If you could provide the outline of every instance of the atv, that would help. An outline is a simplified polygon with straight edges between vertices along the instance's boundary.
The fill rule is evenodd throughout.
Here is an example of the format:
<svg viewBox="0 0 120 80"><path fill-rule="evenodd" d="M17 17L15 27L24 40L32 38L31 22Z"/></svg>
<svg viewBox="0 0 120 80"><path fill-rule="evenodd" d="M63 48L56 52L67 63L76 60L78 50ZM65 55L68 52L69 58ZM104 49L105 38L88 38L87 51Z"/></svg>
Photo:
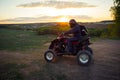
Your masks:
<svg viewBox="0 0 120 80"><path fill-rule="evenodd" d="M63 33L61 34L59 34L56 39L55 38L52 42L51 40L51 43L47 51L44 53L44 57L47 62L54 62L58 56L69 55L78 56L76 57L77 59L78 64L83 65L89 65L90 64L92 60L93 52L91 48L88 46L91 44L90 41L90 37L86 36L81 40L73 41L72 42L73 47L72 45L73 53L68 53L66 52L67 44L67 39L68 37L63 35Z"/></svg>

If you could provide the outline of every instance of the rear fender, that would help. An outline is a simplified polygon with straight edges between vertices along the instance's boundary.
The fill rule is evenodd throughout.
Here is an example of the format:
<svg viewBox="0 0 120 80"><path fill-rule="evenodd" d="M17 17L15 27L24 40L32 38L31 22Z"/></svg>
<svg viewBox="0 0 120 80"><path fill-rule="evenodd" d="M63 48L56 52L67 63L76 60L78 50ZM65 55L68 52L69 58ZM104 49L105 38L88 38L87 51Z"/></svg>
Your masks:
<svg viewBox="0 0 120 80"><path fill-rule="evenodd" d="M84 41L82 41L82 45L90 45L91 44L89 38Z"/></svg>

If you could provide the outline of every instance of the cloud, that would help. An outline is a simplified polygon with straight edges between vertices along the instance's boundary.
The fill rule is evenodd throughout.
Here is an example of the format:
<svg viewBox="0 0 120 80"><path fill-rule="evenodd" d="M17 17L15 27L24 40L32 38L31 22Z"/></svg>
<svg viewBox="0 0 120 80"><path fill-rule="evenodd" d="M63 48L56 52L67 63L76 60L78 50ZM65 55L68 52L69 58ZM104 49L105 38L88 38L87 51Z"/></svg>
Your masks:
<svg viewBox="0 0 120 80"><path fill-rule="evenodd" d="M96 7L96 5L91 5L84 2L77 2L73 1L75 2L69 1L43 1L39 2L35 2L23 4L17 5L17 7L29 8L40 7L51 7L59 9L70 8L79 8L92 7Z"/></svg>
<svg viewBox="0 0 120 80"><path fill-rule="evenodd" d="M43 16L39 17L20 17L8 19L0 20L0 22L37 22L35 21L40 22L44 22L52 20L52 18L57 18L55 17L46 16Z"/></svg>
<svg viewBox="0 0 120 80"><path fill-rule="evenodd" d="M37 21L41 22L44 21L48 21L58 18L58 16L53 17L49 16L43 16L39 17L20 17L8 19L0 20L0 22L23 22L26 21L24 22L28 21L26 22Z"/></svg>
<svg viewBox="0 0 120 80"><path fill-rule="evenodd" d="M30 21L37 19L33 17L16 17L18 18L14 18L8 19L0 20L0 22L18 22L23 21L21 22L29 20Z"/></svg>
<svg viewBox="0 0 120 80"><path fill-rule="evenodd" d="M0 20L0 22L16 22L14 23L21 22L54 22L58 19L64 16L65 15L62 15L58 16L47 16L33 17L20 17L9 19ZM88 20L93 19L93 18L86 15L78 15L74 16L68 15L67 17L70 19L74 19L72 18L79 20L79 19L82 20Z"/></svg>
<svg viewBox="0 0 120 80"><path fill-rule="evenodd" d="M83 20L81 19L85 20L90 19L94 19L92 17L85 15L77 15L75 16L71 16L68 18L73 18Z"/></svg>

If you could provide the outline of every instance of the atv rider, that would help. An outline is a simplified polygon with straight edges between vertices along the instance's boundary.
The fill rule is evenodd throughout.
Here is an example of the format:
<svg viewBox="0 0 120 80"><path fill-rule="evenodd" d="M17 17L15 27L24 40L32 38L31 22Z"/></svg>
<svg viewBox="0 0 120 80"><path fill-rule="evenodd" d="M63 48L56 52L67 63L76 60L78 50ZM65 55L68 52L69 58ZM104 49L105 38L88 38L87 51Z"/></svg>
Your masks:
<svg viewBox="0 0 120 80"><path fill-rule="evenodd" d="M69 22L69 24L71 28L72 29L64 33L64 35L73 34L73 37L67 39L68 42L67 45L66 51L71 54L72 53L74 52L72 46L72 41L81 40L82 40L83 36L87 35L87 29L83 26L78 24L75 20L76 19L71 19Z"/></svg>

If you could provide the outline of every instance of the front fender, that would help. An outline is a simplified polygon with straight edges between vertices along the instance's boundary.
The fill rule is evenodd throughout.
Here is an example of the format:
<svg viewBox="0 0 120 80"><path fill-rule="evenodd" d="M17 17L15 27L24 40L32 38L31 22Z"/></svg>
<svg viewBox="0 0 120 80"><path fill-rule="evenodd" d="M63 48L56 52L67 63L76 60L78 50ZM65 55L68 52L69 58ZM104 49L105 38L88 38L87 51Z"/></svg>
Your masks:
<svg viewBox="0 0 120 80"><path fill-rule="evenodd" d="M54 45L58 43L58 39L54 39L56 40L51 41L51 43L49 47L49 49L53 49L54 47Z"/></svg>

